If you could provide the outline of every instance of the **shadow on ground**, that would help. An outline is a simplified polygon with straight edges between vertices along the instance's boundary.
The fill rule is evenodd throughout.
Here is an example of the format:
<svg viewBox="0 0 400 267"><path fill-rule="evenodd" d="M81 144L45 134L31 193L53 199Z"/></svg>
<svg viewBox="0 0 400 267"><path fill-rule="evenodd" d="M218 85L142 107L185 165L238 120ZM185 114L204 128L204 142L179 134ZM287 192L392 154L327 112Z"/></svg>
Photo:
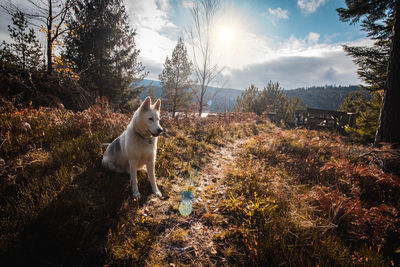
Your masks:
<svg viewBox="0 0 400 267"><path fill-rule="evenodd" d="M131 197L128 174L120 174L104 170L101 166L97 166L75 178L73 182L58 195L56 199L29 224L25 227L20 236L15 242L15 246L7 254L5 261L6 265L16 266L23 265L54 266L103 266L107 259L107 237L109 229L113 230L117 226L124 201L128 201L132 206L128 212L136 213L138 206L144 204L151 193L151 187L144 175L140 175L139 185L141 189L142 197L139 205L135 205Z"/></svg>

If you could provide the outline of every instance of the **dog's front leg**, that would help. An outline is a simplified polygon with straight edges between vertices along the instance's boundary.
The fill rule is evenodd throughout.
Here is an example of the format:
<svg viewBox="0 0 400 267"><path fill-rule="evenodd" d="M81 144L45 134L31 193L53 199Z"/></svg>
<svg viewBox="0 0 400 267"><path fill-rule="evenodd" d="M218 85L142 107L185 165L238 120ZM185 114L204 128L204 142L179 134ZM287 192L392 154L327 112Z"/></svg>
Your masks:
<svg viewBox="0 0 400 267"><path fill-rule="evenodd" d="M141 196L141 195L138 189L137 180L137 170L136 166L135 166L133 161L130 160L129 163L130 177L130 181L132 189L133 198L139 199Z"/></svg>
<svg viewBox="0 0 400 267"><path fill-rule="evenodd" d="M148 175L152 188L153 193L157 196L157 197L162 198L162 195L157 186L155 175L155 165L153 161L149 162L151 163L146 164L146 168L148 173Z"/></svg>

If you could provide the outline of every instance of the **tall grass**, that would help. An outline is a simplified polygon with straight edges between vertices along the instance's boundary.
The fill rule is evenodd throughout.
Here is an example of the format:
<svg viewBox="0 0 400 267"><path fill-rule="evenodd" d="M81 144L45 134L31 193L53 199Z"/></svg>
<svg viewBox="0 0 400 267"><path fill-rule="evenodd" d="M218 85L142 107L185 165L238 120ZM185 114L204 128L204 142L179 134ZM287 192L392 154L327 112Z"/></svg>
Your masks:
<svg viewBox="0 0 400 267"><path fill-rule="evenodd" d="M377 266L394 265L399 263L396 250L399 245L399 217L397 193L399 178L358 161L351 164L349 160L356 158L355 152L361 148L343 142L340 137L329 133L304 130L273 130L264 133L248 142L242 149L242 155L227 175L230 191L225 202L225 211L230 220L230 238L237 241L237 248L242 248L244 255L248 255L247 261L260 266L354 266L360 265Z"/></svg>
<svg viewBox="0 0 400 267"><path fill-rule="evenodd" d="M400 261L397 250L400 245L399 219L400 181L392 160L391 174L386 164L382 167L372 149L343 142L341 137L329 133L304 130L284 130L267 123L259 123L255 115L238 113L207 118L185 117L173 119L164 113L161 124L168 132L159 138L156 166L156 174L165 199L161 201L154 197L145 172L139 172L139 182L142 198L138 203L131 198L128 174L118 174L101 168L101 159L105 143L110 142L122 132L131 119L131 114L119 114L111 111L106 100L99 98L94 106L84 111L75 113L63 108L17 109L10 105L0 113L0 251L1 265L80 265L84 266L103 265L149 265L171 260L167 250L161 253L166 259L157 259L158 239L167 228L175 230L164 240L172 247L185 243L186 230L174 227L178 217L179 194L174 194L177 188L192 189L187 180L195 183L199 172L209 161L217 149L232 141L246 137L251 137L226 173L225 183L227 194L221 208L223 214L215 214L227 230L214 237L227 245L223 256L227 265L295 266L385 266L398 265ZM212 213L206 212L203 219L213 225ZM190 264L189 259L181 261Z"/></svg>
<svg viewBox="0 0 400 267"><path fill-rule="evenodd" d="M11 107L2 111L0 115L0 253L6 264L49 264L62 265L143 264L143 258L162 227L161 222L148 220L142 222L142 218L137 215L137 209L131 198L128 175L113 173L102 168L101 159L104 147L102 143L110 142L122 132L131 119L131 114L122 114L111 112L106 99L99 98L94 106L84 111L75 113L63 108L28 108L20 110ZM156 165L156 171L163 193L168 196L173 179L183 179L188 168L199 168L204 165L214 149L238 137L252 134L252 127L244 127L245 124L254 124L254 115L237 115L203 119L186 117L174 120L164 115L161 123L169 134L160 137ZM151 189L144 172L139 172L139 184L143 197L139 205L144 205L151 195Z"/></svg>

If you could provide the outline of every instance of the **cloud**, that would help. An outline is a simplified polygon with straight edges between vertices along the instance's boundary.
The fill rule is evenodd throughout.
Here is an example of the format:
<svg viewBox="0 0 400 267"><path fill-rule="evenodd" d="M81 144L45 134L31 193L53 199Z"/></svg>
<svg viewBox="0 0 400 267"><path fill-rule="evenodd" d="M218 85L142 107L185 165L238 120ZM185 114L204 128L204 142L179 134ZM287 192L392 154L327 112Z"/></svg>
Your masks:
<svg viewBox="0 0 400 267"><path fill-rule="evenodd" d="M0 40L3 40L9 43L10 41L11 43L11 38L10 38L8 30L8 26L6 25L12 25L11 17L3 13L0 13Z"/></svg>
<svg viewBox="0 0 400 267"><path fill-rule="evenodd" d="M269 8L268 11L269 14L279 19L288 19L288 15L287 14L288 10L284 10L279 7L275 9L273 9Z"/></svg>
<svg viewBox="0 0 400 267"><path fill-rule="evenodd" d="M163 11L166 12L168 12L170 8L169 1L167 0L156 0L155 2L158 8Z"/></svg>
<svg viewBox="0 0 400 267"><path fill-rule="evenodd" d="M133 25L138 28L142 28L142 27L157 31L160 31L166 28L176 28L177 26L172 23L168 18L169 4L168 0L141 0L133 1L125 0L125 4L127 8L127 11L131 19Z"/></svg>
<svg viewBox="0 0 400 267"><path fill-rule="evenodd" d="M125 4L133 27L137 29L136 43L137 47L140 51L140 58L148 71L155 70L159 70L162 66L167 55L171 54L176 43L178 27L170 20L169 15L172 11L168 0L139 0L135 1L125 0ZM157 63L161 67L159 68L154 68Z"/></svg>
<svg viewBox="0 0 400 267"><path fill-rule="evenodd" d="M237 14L228 16L229 20L225 20L225 25L231 25L235 30L235 40L231 43L217 43L214 49L214 61L224 68L223 75L228 82L223 86L241 89L248 87L252 83L261 88L267 84L269 80L280 82L285 89L289 89L306 86L333 84L339 84L343 85L360 83L357 74L357 66L352 62L352 58L345 54L340 43L332 43L336 36L327 36L314 32L310 32L302 38L291 37L286 39L258 34L252 31L251 25L245 23L251 19ZM162 70L166 56L171 54L182 29L180 29L172 22L171 18L177 10L176 3L183 11L188 12L187 8L191 7L194 2L187 0L178 1L158 0L125 0L126 7L133 28L137 29L136 43L140 53L140 59L149 73L148 79L158 79L158 75ZM311 13L328 0L298 0L298 5L306 13ZM275 19L274 22L290 18L287 10L277 8L266 10L265 15L268 19ZM370 45L374 42L364 37L346 45ZM4 18L0 16L0 21L4 25L8 25ZM188 56L192 56L188 45Z"/></svg>
<svg viewBox="0 0 400 267"><path fill-rule="evenodd" d="M347 57L342 50L337 50L323 53L320 57L306 56L283 56L267 62L250 65L243 69L229 69L230 74L229 79L229 85L233 85L239 89L246 89L250 84L254 84L262 89L270 80L275 81L279 81L282 86L286 89L292 89L300 87L308 87L316 85L335 84L347 85L352 84L359 84L360 82L356 73L356 68L352 62L350 57Z"/></svg>
<svg viewBox="0 0 400 267"><path fill-rule="evenodd" d="M308 56L319 56L322 50L329 50L335 47L341 47L339 46L330 46L327 44L318 44L320 34L311 31L304 39L297 38L292 35L287 39L280 39L263 35L259 35L246 31L241 32L237 32L237 39L231 44L217 44L215 48L215 54L219 56L214 58L214 61L224 66L231 68L237 68L242 69L249 65L263 63L284 56L307 55Z"/></svg>
<svg viewBox="0 0 400 267"><path fill-rule="evenodd" d="M303 13L308 14L314 13L321 5L325 4L328 0L298 0L297 2L298 6L302 11Z"/></svg>
<svg viewBox="0 0 400 267"><path fill-rule="evenodd" d="M141 57L143 65L147 68L145 70L149 72L149 74L146 78L146 79L157 80L159 79L158 76L162 71L164 66L157 61L153 61L152 59L148 58L142 58Z"/></svg>
<svg viewBox="0 0 400 267"><path fill-rule="evenodd" d="M331 34L326 34L324 38L324 41L328 43L330 43L335 39L343 35L341 34L343 33L339 33L335 32Z"/></svg>
<svg viewBox="0 0 400 267"><path fill-rule="evenodd" d="M276 26L278 21L282 19L288 19L288 10L281 9L279 6L278 8L274 9L268 8L267 12L263 13L262 12L262 16L267 17L271 22L273 26Z"/></svg>
<svg viewBox="0 0 400 267"><path fill-rule="evenodd" d="M212 60L217 63L221 66L229 67L234 68L242 68L251 64L265 62L269 57L273 56L273 47L274 45L273 40L266 36L257 35L253 33L244 31L235 31L235 40L230 43L224 43L220 42L216 43L213 52L213 56Z"/></svg>
<svg viewBox="0 0 400 267"><path fill-rule="evenodd" d="M274 40L254 35L249 42L256 45L246 50L241 50L241 56L236 63L227 65L224 74L226 80L228 80L226 87L242 89L254 84L260 88L264 87L270 80L275 81L279 81L285 89L290 89L317 85L334 84L340 85L359 84L361 83L357 75L357 66L352 62L352 58L346 55L340 43L330 44L318 43L320 34L311 32L303 39L299 39L292 36L286 40ZM355 45L371 45L371 40L365 38L345 44L352 46ZM244 65L239 64L243 60ZM256 48L258 51L251 51ZM248 57L246 61L242 59Z"/></svg>
<svg viewBox="0 0 400 267"><path fill-rule="evenodd" d="M308 35L307 39L310 44L313 44L318 43L319 37L320 39L320 34L314 32L310 32Z"/></svg>
<svg viewBox="0 0 400 267"><path fill-rule="evenodd" d="M194 5L193 1L183 0L182 2L182 6L187 9L190 9L194 7Z"/></svg>

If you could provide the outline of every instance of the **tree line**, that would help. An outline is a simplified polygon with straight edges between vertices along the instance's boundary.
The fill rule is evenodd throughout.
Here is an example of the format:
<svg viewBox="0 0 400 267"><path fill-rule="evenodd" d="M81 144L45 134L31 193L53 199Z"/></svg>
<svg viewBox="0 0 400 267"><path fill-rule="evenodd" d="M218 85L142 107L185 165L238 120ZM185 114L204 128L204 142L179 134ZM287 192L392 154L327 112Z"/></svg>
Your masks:
<svg viewBox="0 0 400 267"><path fill-rule="evenodd" d="M253 112L259 115L265 115L269 113L274 113L276 121L291 122L294 120L294 115L295 111L299 110L303 110L305 107L301 100L296 97L290 99L285 96L284 89L280 85L278 81L274 83L271 81L261 90L253 85L249 87L238 97L237 102L235 107L235 111L248 112Z"/></svg>
<svg viewBox="0 0 400 267"><path fill-rule="evenodd" d="M11 0L1 0L0 5L1 9L12 17L12 25L8 27L12 43L1 42L0 51L0 76L2 97L20 104L33 103L37 106L45 106L57 102L75 110L88 107L98 95L107 97L114 108L124 111L132 110L138 101L138 97L144 88L139 84L148 73L139 59L140 52L136 45L136 31L131 28L123 0L27 0L25 10ZM189 60L183 39L179 38L171 57L166 58L163 72L159 75L164 91L163 97L167 106L173 113L186 108L192 97L196 97L199 107L199 114L202 113L206 90L222 69L211 61L212 51L210 29L219 6L219 0L197 0L191 10L194 25L188 34L193 53L193 63ZM42 47L36 34L38 28L45 37L46 47Z"/></svg>
<svg viewBox="0 0 400 267"><path fill-rule="evenodd" d="M315 86L307 88L300 88L289 90L285 90L285 95L291 98L295 96L299 97L308 107L313 108L331 110L338 110L344 101L349 95L351 93L358 90L359 86L355 85L351 86L342 86L327 85L319 87Z"/></svg>

